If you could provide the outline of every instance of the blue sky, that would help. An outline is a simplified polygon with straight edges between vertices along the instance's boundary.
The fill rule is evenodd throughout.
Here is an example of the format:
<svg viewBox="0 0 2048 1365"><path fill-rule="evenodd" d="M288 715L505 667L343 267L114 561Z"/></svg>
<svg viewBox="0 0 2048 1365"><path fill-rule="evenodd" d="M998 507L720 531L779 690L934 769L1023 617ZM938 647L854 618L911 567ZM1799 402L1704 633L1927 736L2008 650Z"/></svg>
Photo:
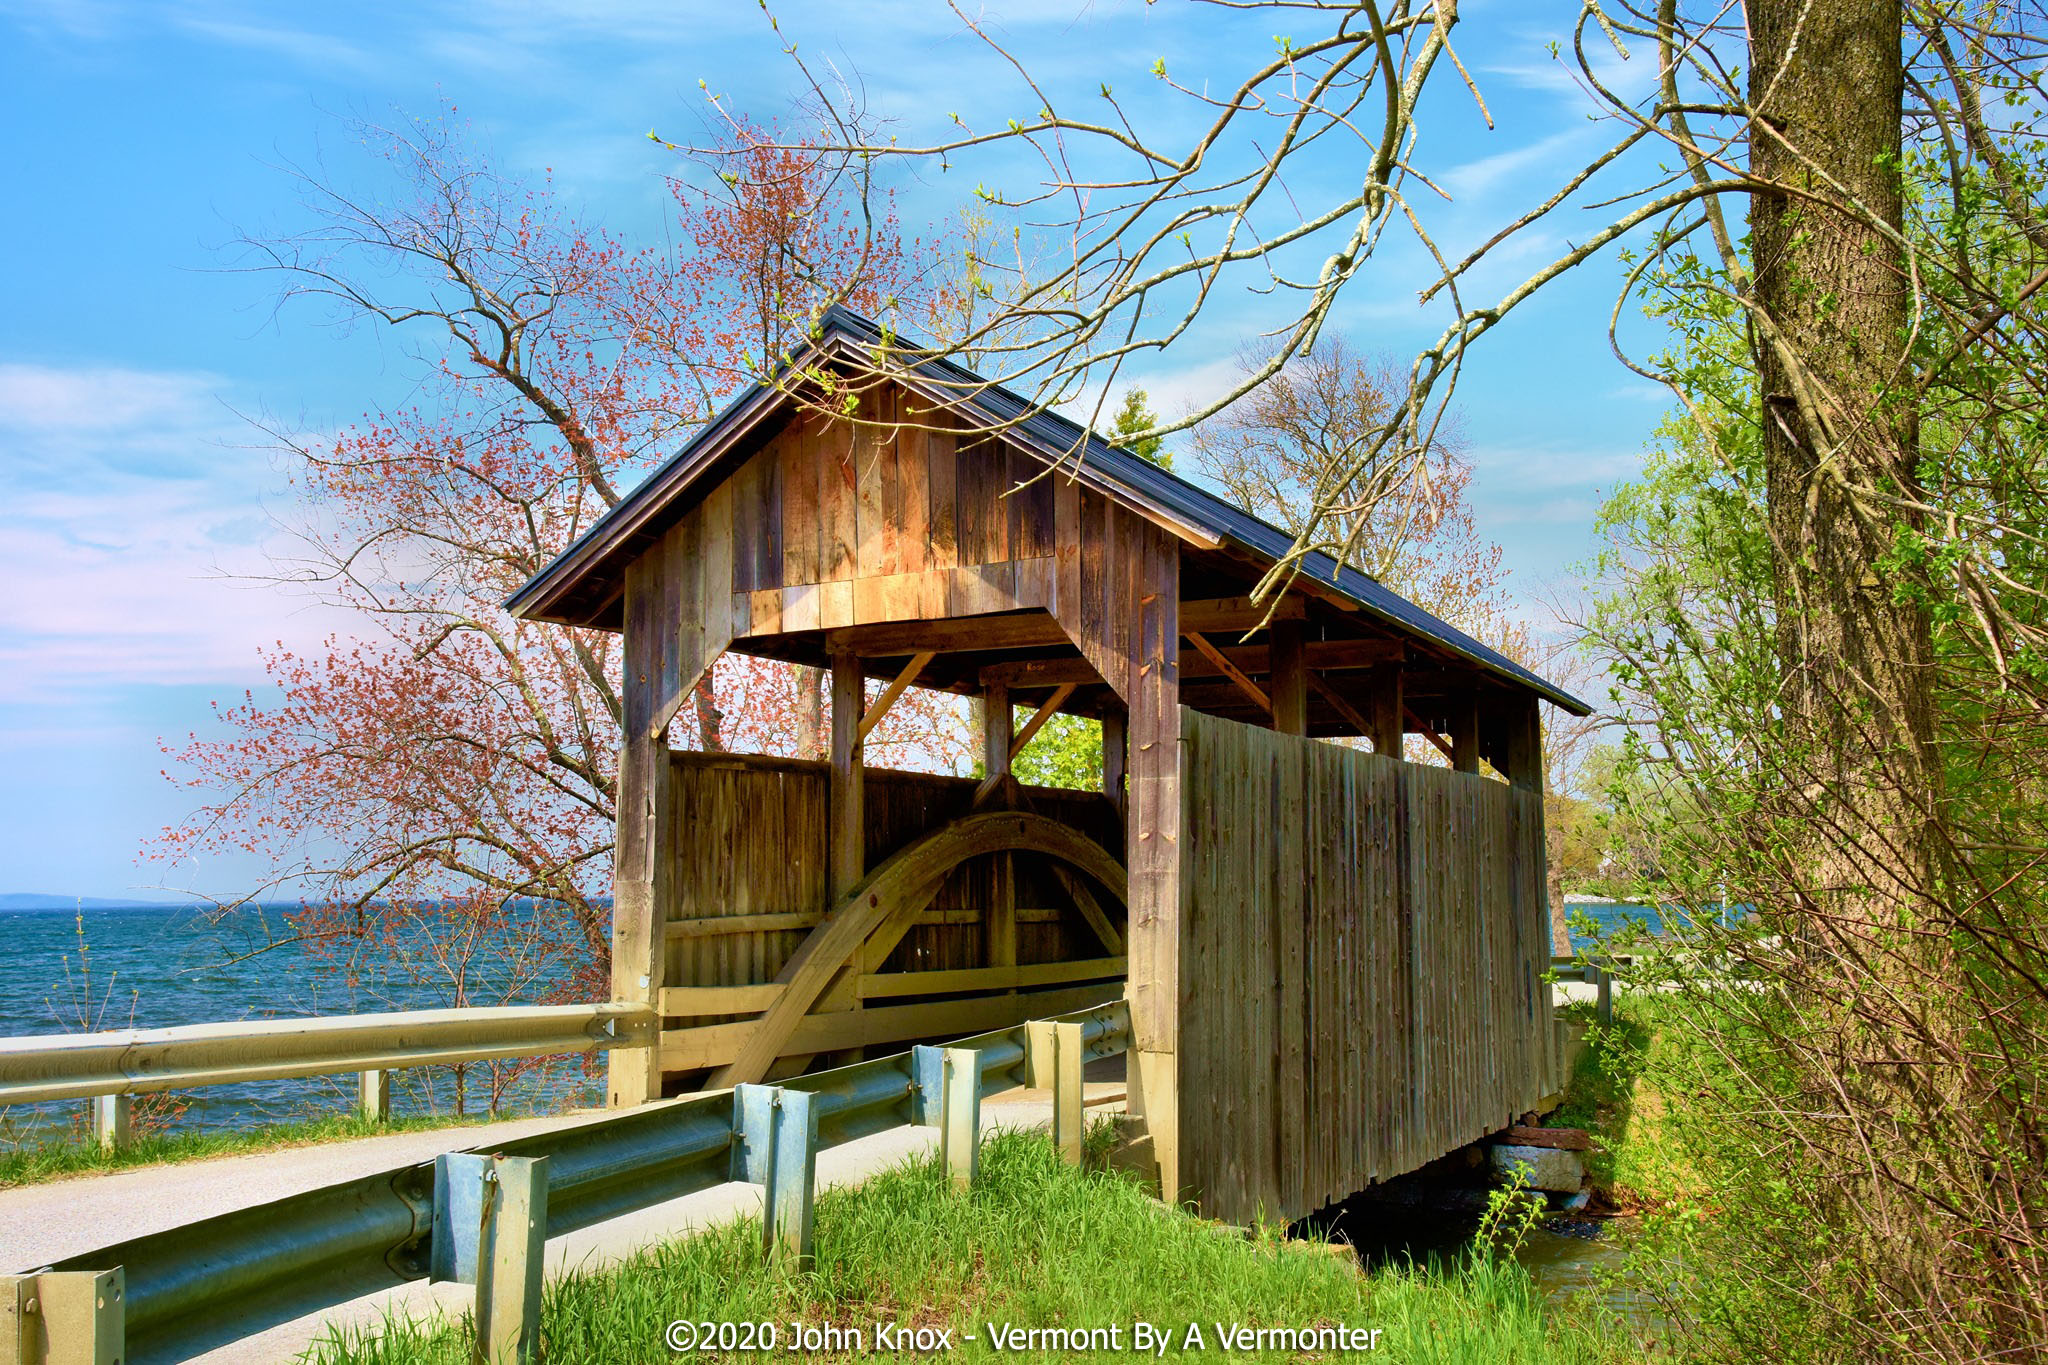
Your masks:
<svg viewBox="0 0 2048 1365"><path fill-rule="evenodd" d="M312 308L273 308L273 281L224 269L238 232L289 230L298 220L281 163L354 167L341 119L456 107L500 168L522 176L550 168L559 194L583 217L633 239L663 234L671 160L644 136L651 127L685 138L702 125L701 77L756 116L783 110L795 76L755 5L546 1L309 6L169 0L0 0L0 108L13 210L0 219L0 758L0 890L121 896L163 881L230 894L261 870L232 860L168 871L136 865L137 850L191 800L164 780L158 742L207 725L209 705L262 687L261 644L315 641L348 621L245 579L262 571L281 483L251 417L329 431L408 393L415 373L408 351L372 331L337 332ZM1546 295L1481 344L1460 391L1478 514L1529 600L1569 586L1567 567L1587 556L1599 491L1634 472L1663 397L1612 359L1604 332L1618 274L1610 255ZM1494 131L1449 92L1430 109L1419 155L1454 198L1429 210L1448 246L1462 249L1535 198L1608 136L1547 48L1567 33L1576 5L1466 0L1460 46L1496 117ZM936 3L816 4L777 11L808 57L860 74L871 106L913 137L956 108L986 126L1030 107L1011 77ZM991 20L1035 69L1074 89L1108 78L1161 118L1173 109L1145 92L1155 57L1188 83L1227 73L1271 26L1175 3L989 5ZM1406 352L1440 326L1414 308L1420 257L1391 251L1344 301L1338 320L1363 345ZM1260 316L1257 299L1227 296L1183 344L1136 376L1167 406L1214 386ZM905 183L906 219L945 219L972 180ZM1550 234L1511 254L1478 291L1493 292L1558 244Z"/></svg>

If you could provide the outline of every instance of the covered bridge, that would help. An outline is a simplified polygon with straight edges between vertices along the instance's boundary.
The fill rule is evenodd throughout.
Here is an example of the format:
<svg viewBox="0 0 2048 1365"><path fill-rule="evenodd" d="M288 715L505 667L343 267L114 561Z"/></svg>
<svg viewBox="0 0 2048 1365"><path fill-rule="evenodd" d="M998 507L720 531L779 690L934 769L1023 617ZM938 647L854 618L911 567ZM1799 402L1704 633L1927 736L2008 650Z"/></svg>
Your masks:
<svg viewBox="0 0 2048 1365"><path fill-rule="evenodd" d="M783 1075L873 1046L961 1036L1128 995L1133 1031L1130 1090L1168 1191L1227 1218L1298 1215L1496 1130L1538 1101L1553 1064L1538 702L1584 714L1584 704L1357 572L1314 557L1276 604L1250 601L1253 584L1291 545L1286 533L946 361L904 354L872 322L834 308L779 384L754 386L519 592L509 606L524 619L624 632L624 680L613 951L614 996L655 1002L664 1021L659 1049L612 1052L611 1103ZM822 762L671 750L667 730L696 684L728 649L831 670L831 754ZM984 697L985 780L863 768L862 737L907 685ZM1019 787L1009 761L1054 712L1099 717L1105 742L1101 793ZM808 375L832 373L860 395L849 419L800 400ZM1427 736L1449 766L1402 762L1403 735ZM1319 741L1362 735L1375 752Z"/></svg>

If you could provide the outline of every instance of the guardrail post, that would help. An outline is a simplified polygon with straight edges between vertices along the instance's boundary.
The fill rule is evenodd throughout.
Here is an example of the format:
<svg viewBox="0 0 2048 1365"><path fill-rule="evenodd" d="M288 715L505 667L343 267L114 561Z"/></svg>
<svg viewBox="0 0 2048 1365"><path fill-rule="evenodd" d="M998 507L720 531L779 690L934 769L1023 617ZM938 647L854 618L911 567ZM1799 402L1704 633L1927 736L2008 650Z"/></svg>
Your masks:
<svg viewBox="0 0 2048 1365"><path fill-rule="evenodd" d="M806 1092L765 1085L741 1084L734 1091L734 1129L739 1140L734 1152L733 1177L760 1185L763 1190L763 1255L788 1259L796 1270L809 1270L814 1263L815 1168L819 1117L816 1096Z"/></svg>
<svg viewBox="0 0 2048 1365"><path fill-rule="evenodd" d="M1034 1089L1050 1090L1053 1110L1051 1130L1052 1142L1065 1161L1077 1165L1082 1162L1083 1136L1083 1070L1085 1059L1082 1024L1047 1020L1026 1022L1026 1084Z"/></svg>
<svg viewBox="0 0 2048 1365"><path fill-rule="evenodd" d="M1025 1085L1032 1089L1053 1089L1056 1059L1055 1023L1050 1020L1034 1020L1025 1022Z"/></svg>
<svg viewBox="0 0 2048 1365"><path fill-rule="evenodd" d="M972 1186L978 1171L981 1110L981 1073L979 1052L971 1049L949 1048L942 1050L943 1066L940 1136L941 1160L950 1173L953 1186L958 1190Z"/></svg>
<svg viewBox="0 0 2048 1365"><path fill-rule="evenodd" d="M920 1126L937 1127L941 1125L944 1076L944 1047L915 1045L911 1049L913 1121Z"/></svg>
<svg viewBox="0 0 2048 1365"><path fill-rule="evenodd" d="M483 1215L484 1178L491 1162L490 1156L469 1152L449 1152L436 1156L431 1240L429 1250L429 1281L476 1284L479 1272L477 1258Z"/></svg>
<svg viewBox="0 0 2048 1365"><path fill-rule="evenodd" d="M1595 963L1592 968L1595 975L1597 996L1596 1016L1601 1026L1611 1026L1613 1022L1612 974L1604 963Z"/></svg>
<svg viewBox="0 0 2048 1365"><path fill-rule="evenodd" d="M392 1112L390 1071L370 1068L359 1073L358 1102L358 1115L362 1120L373 1123L389 1122Z"/></svg>
<svg viewBox="0 0 2048 1365"><path fill-rule="evenodd" d="M547 1158L496 1156L484 1176L481 1223L477 1259L478 1269L473 1360L479 1365L532 1365L539 1360L541 1310L548 1195Z"/></svg>
<svg viewBox="0 0 2048 1365"><path fill-rule="evenodd" d="M429 1281L474 1284L477 1290L473 1360L481 1365L530 1365L539 1358L539 1323L547 1216L548 1177L545 1157L528 1158L455 1151L436 1157L433 1216L429 1258Z"/></svg>
<svg viewBox="0 0 2048 1365"><path fill-rule="evenodd" d="M129 1147L132 1142L132 1096L126 1094L99 1095L93 1098L93 1130L97 1147L104 1152L115 1152Z"/></svg>
<svg viewBox="0 0 2048 1365"><path fill-rule="evenodd" d="M122 1267L104 1271L48 1271L29 1275L0 1277L0 1365L119 1365L125 1358L125 1277Z"/></svg>

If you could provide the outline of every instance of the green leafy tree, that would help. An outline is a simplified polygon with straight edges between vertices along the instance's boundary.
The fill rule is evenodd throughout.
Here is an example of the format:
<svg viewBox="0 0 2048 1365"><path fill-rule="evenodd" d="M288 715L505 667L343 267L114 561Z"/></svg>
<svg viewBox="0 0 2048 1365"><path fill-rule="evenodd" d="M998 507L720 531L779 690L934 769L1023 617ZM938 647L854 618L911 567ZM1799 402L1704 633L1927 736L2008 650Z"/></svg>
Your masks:
<svg viewBox="0 0 2048 1365"><path fill-rule="evenodd" d="M1174 467L1172 453L1164 449L1164 437L1156 432L1161 420L1150 408L1148 392L1139 386L1127 390L1113 421L1111 435L1115 444L1168 471Z"/></svg>

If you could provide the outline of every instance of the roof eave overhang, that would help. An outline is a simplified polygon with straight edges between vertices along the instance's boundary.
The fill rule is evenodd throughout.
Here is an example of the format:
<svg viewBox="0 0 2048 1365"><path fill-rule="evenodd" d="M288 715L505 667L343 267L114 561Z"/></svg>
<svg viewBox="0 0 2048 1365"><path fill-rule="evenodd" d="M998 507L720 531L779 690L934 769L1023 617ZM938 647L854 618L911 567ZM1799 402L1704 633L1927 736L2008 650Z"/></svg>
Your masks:
<svg viewBox="0 0 2048 1365"><path fill-rule="evenodd" d="M987 423L987 431L1045 460L1053 477L1069 477L1199 549L1236 551L1257 562L1271 563L1271 556L1254 545L1203 525L1109 477L1085 460L1080 449L1060 448L976 402L974 394L949 385L912 363L879 363L870 345L827 323L825 331L783 365L775 378L757 382L718 415L678 456L653 473L506 601L506 609L519 620L574 626L599 626L606 609L574 611L567 608L587 579L665 520L688 508L684 497L703 475L796 397L782 380L821 362L851 363L898 382L940 407L964 407ZM1589 705L1533 675L1514 672L1356 597L1335 582L1304 568L1294 581L1343 610L1357 612L1402 635L1420 637L1509 684L1533 692L1576 716L1591 714Z"/></svg>

